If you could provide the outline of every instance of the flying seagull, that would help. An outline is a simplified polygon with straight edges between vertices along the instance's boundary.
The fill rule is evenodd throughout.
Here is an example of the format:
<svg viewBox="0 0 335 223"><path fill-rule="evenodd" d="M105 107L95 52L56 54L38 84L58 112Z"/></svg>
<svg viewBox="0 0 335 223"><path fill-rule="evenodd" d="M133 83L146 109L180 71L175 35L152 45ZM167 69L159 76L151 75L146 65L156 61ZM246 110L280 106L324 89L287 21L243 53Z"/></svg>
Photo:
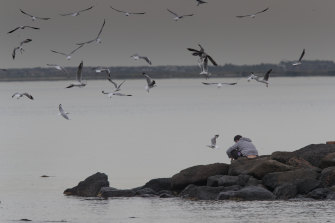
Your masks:
<svg viewBox="0 0 335 223"><path fill-rule="evenodd" d="M112 96L131 96L133 95L127 94L126 94L118 92L108 92L102 91L103 94L107 94L109 98L112 98Z"/></svg>
<svg viewBox="0 0 335 223"><path fill-rule="evenodd" d="M28 28L38 30L41 28L29 26L24 25L26 26L21 26L17 27L14 29L8 32L8 34L10 34L14 32L19 29L23 29Z"/></svg>
<svg viewBox="0 0 335 223"><path fill-rule="evenodd" d="M200 0L195 0L197 1L197 6L198 6L200 5L208 2Z"/></svg>
<svg viewBox="0 0 335 223"><path fill-rule="evenodd" d="M82 43L77 43L77 45L82 45L92 43L92 42L101 43L102 41L100 37L101 34L105 25L105 18L102 25L102 28L101 26L100 30L96 38L92 40L87 41Z"/></svg>
<svg viewBox="0 0 335 223"><path fill-rule="evenodd" d="M177 21L187 16L193 16L194 14L180 15L179 15L176 13L168 9L166 10L175 16L173 19L176 21Z"/></svg>
<svg viewBox="0 0 335 223"><path fill-rule="evenodd" d="M32 41L32 39L26 39L20 43L20 46L14 48L12 53L12 57L14 61L16 55L16 51L19 50L21 54L25 51L24 50L22 47L24 43L25 44L28 43Z"/></svg>
<svg viewBox="0 0 335 223"><path fill-rule="evenodd" d="M21 13L22 13L30 17L32 17L30 18L34 21L38 19L39 20L48 20L51 18L46 18L34 16L29 14L26 12L25 12L21 9L20 8Z"/></svg>
<svg viewBox="0 0 335 223"><path fill-rule="evenodd" d="M302 64L302 58L304 57L305 53L305 49L303 49L303 50L300 57L298 61L292 64L293 66L297 66Z"/></svg>
<svg viewBox="0 0 335 223"><path fill-rule="evenodd" d="M121 90L121 86L123 85L125 81L121 82L119 85L110 78L110 76L107 78L108 80L109 81L113 84L115 88L114 92L120 91Z"/></svg>
<svg viewBox="0 0 335 223"><path fill-rule="evenodd" d="M18 99L22 97L25 96L30 99L33 100L34 99L33 96L27 93L19 93L17 92L13 94L12 97L12 98L16 97L14 98Z"/></svg>
<svg viewBox="0 0 335 223"><path fill-rule="evenodd" d="M56 64L47 64L47 66L52 67L60 71L63 71L68 74L68 73L64 67Z"/></svg>
<svg viewBox="0 0 335 223"><path fill-rule="evenodd" d="M214 149L218 149L219 148L216 144L216 140L219 136L217 133L211 140L211 145L207 145L207 147Z"/></svg>
<svg viewBox="0 0 335 223"><path fill-rule="evenodd" d="M51 52L59 54L66 56L66 59L69 60L70 60L73 53L74 53L79 49L85 45L80 45L80 46L76 48L68 54L60 52L53 50L51 50Z"/></svg>
<svg viewBox="0 0 335 223"><path fill-rule="evenodd" d="M76 82L71 83L70 85L65 88L79 87L83 87L86 86L86 82L85 84L82 80L82 75L83 61L81 61L80 65L78 67L76 78Z"/></svg>
<svg viewBox="0 0 335 223"><path fill-rule="evenodd" d="M130 12L124 11L114 8L111 6L109 7L116 11L122 13L126 16L135 15L142 15L147 13L144 12Z"/></svg>
<svg viewBox="0 0 335 223"><path fill-rule="evenodd" d="M202 84L207 85L216 85L218 89L219 88L220 88L224 85L236 85L237 83L238 82L224 83L220 82L222 83L214 83L202 82Z"/></svg>
<svg viewBox="0 0 335 223"><path fill-rule="evenodd" d="M240 18L245 18L246 17L255 18L257 14L263 13L267 11L268 10L270 9L268 8L267 8L263 10L255 13L253 14L238 16L235 17Z"/></svg>
<svg viewBox="0 0 335 223"><path fill-rule="evenodd" d="M203 62L207 64L208 63L208 59L214 66L217 66L218 65L211 56L206 53L203 47L199 44L198 45L200 48L200 50L198 50L191 48L186 48L190 51L194 53L191 54L194 56L199 56L203 61Z"/></svg>
<svg viewBox="0 0 335 223"><path fill-rule="evenodd" d="M136 53L137 54L135 54L131 56L129 56L135 60L143 59L144 60L150 65L152 65L152 63L148 57L144 56L140 56L140 55Z"/></svg>
<svg viewBox="0 0 335 223"><path fill-rule="evenodd" d="M269 75L272 71L272 69L271 69L267 71L263 78L264 79L259 79L262 77L255 75L254 75L253 71L250 76L249 76L247 80L248 80L248 82L251 80L256 80L258 82L266 84L266 87L268 87L269 81L268 83Z"/></svg>
<svg viewBox="0 0 335 223"><path fill-rule="evenodd" d="M154 80L144 72L141 74L146 78L147 84L145 87L145 88L149 94L149 90L154 87L156 86L156 84L155 80Z"/></svg>
<svg viewBox="0 0 335 223"><path fill-rule="evenodd" d="M80 15L81 12L87 11L93 8L95 6L90 6L90 7L79 11L68 13L60 14L58 15L65 16L74 16L72 17Z"/></svg>
<svg viewBox="0 0 335 223"><path fill-rule="evenodd" d="M63 116L65 119L70 120L68 116L68 114L71 114L69 113L64 111L64 109L63 109L61 104L59 104L59 113L60 111L59 115Z"/></svg>

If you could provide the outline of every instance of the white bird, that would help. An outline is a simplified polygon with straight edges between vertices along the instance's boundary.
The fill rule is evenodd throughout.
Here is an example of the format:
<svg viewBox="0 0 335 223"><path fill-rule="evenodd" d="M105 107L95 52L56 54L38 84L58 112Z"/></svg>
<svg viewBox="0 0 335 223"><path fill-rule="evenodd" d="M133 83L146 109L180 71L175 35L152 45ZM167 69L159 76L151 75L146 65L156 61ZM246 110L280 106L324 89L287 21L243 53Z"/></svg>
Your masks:
<svg viewBox="0 0 335 223"><path fill-rule="evenodd" d="M305 53L305 49L303 49L303 50L300 57L298 61L292 64L293 66L297 66L302 64L302 58L304 57Z"/></svg>
<svg viewBox="0 0 335 223"><path fill-rule="evenodd" d="M102 25L102 28L101 26L100 30L96 38L92 40L87 41L82 43L77 43L77 45L81 45L88 44L94 42L99 43L99 45L102 41L100 37L101 34L105 25L105 18Z"/></svg>
<svg viewBox="0 0 335 223"><path fill-rule="evenodd" d="M257 14L263 13L267 11L268 10L270 9L268 8L267 8L263 10L255 13L253 14L238 16L235 17L240 18L245 18L246 17L255 18Z"/></svg>
<svg viewBox="0 0 335 223"><path fill-rule="evenodd" d="M130 12L124 11L114 8L111 6L109 7L116 11L122 13L126 16L135 15L142 15L147 13L144 12Z"/></svg>
<svg viewBox="0 0 335 223"><path fill-rule="evenodd" d="M145 88L149 94L149 90L154 87L156 86L156 84L155 80L154 80L144 72L141 74L146 78L147 84L145 87Z"/></svg>
<svg viewBox="0 0 335 223"><path fill-rule="evenodd" d="M59 113L60 111L59 115L63 116L65 119L70 120L68 116L68 114L71 114L69 113L64 111L64 109L63 109L61 104L59 104Z"/></svg>
<svg viewBox="0 0 335 223"><path fill-rule="evenodd" d="M76 16L80 15L81 12L87 11L93 8L95 6L90 6L90 7L85 9L74 12L61 14L58 15L65 16Z"/></svg>
<svg viewBox="0 0 335 223"><path fill-rule="evenodd" d="M14 29L8 32L8 34L10 34L14 32L19 29L23 29L28 28L38 30L41 28L31 26L23 25L25 26L21 26L17 27Z"/></svg>
<svg viewBox="0 0 335 223"><path fill-rule="evenodd" d="M179 15L176 13L168 9L166 10L175 16L173 19L176 21L177 21L187 16L193 16L194 14L180 15Z"/></svg>
<svg viewBox="0 0 335 223"><path fill-rule="evenodd" d="M121 86L126 82L124 81L119 84L119 85L110 78L110 76L107 78L108 80L109 81L113 84L115 88L114 92L120 91L121 90Z"/></svg>
<svg viewBox="0 0 335 223"><path fill-rule="evenodd" d="M85 45L80 45L80 46L76 48L68 54L61 52L60 52L53 50L49 50L54 53L59 54L66 56L66 59L69 60L71 59L73 53L74 53L82 47Z"/></svg>
<svg viewBox="0 0 335 223"><path fill-rule="evenodd" d="M254 75L253 71L250 76L249 76L247 80L248 80L248 82L251 80L256 80L258 82L266 84L266 87L268 87L269 81L268 83L269 77L269 75L272 71L272 69L271 69L267 71L263 78L264 79L259 79L262 77L255 75Z"/></svg>
<svg viewBox="0 0 335 223"><path fill-rule="evenodd" d="M22 48L23 44L28 43L32 41L32 39L26 39L20 43L20 46L14 48L12 53L12 57L14 61L16 55L16 51L19 50L21 54L24 52L24 49Z"/></svg>
<svg viewBox="0 0 335 223"><path fill-rule="evenodd" d="M198 6L200 5L208 2L200 0L195 0L197 1L197 6Z"/></svg>
<svg viewBox="0 0 335 223"><path fill-rule="evenodd" d="M33 96L27 93L19 93L17 92L13 94L12 97L13 98L19 99L20 98L24 96L25 96L30 99L33 100L34 99Z"/></svg>
<svg viewBox="0 0 335 223"><path fill-rule="evenodd" d="M78 67L76 78L76 82L71 83L70 85L65 88L80 87L85 87L86 85L86 83L82 81L82 75L83 61L81 61L80 65Z"/></svg>
<svg viewBox="0 0 335 223"><path fill-rule="evenodd" d="M103 94L107 94L109 98L112 98L112 96L131 96L133 95L127 94L126 94L118 92L108 92L102 91Z"/></svg>
<svg viewBox="0 0 335 223"><path fill-rule="evenodd" d="M207 85L216 85L218 89L219 88L220 88L224 85L236 85L237 83L237 82L223 83L225 82L218 83L214 83L202 82L202 84Z"/></svg>
<svg viewBox="0 0 335 223"><path fill-rule="evenodd" d="M66 72L65 68L62 66L55 64L47 64L47 66L53 67L58 70L61 71L65 71Z"/></svg>
<svg viewBox="0 0 335 223"><path fill-rule="evenodd" d="M214 149L218 149L219 148L216 144L216 140L219 136L217 133L211 140L211 145L207 145L207 147Z"/></svg>
<svg viewBox="0 0 335 223"><path fill-rule="evenodd" d="M22 13L30 17L32 17L30 18L34 21L38 19L39 20L48 20L51 18L46 18L34 16L30 14L29 14L21 9L20 8L21 13Z"/></svg>
<svg viewBox="0 0 335 223"><path fill-rule="evenodd" d="M137 54L135 54L131 56L129 56L135 60L143 59L144 60L150 65L152 65L152 63L148 57L144 56L140 56L140 55L136 53Z"/></svg>

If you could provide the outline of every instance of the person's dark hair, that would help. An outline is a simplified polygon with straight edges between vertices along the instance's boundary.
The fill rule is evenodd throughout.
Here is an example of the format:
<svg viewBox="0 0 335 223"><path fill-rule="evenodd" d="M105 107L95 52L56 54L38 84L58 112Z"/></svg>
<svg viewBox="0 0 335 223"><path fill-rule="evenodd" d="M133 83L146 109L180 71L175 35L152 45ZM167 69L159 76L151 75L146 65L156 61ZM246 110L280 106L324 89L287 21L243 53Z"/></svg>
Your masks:
<svg viewBox="0 0 335 223"><path fill-rule="evenodd" d="M236 135L234 138L235 143L236 142L242 138L242 136L240 135Z"/></svg>

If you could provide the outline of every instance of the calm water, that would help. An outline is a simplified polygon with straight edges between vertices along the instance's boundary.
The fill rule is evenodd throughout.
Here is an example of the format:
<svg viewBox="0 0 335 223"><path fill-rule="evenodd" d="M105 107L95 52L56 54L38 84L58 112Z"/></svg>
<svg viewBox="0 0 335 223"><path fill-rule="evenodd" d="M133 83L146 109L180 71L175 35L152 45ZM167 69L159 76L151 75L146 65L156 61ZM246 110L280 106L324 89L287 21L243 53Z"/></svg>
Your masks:
<svg viewBox="0 0 335 223"><path fill-rule="evenodd" d="M183 169L195 165L222 162L229 163L224 150L233 144L233 135L240 134L249 137L253 140L260 154L268 154L279 150L292 151L312 143L322 143L329 140L335 140L333 128L335 108L335 78L318 77L316 78L273 78L269 88L257 83L240 80L238 86L224 86L220 89L202 85L200 80L157 80L159 86L148 93L144 90L145 80L129 80L124 84L123 92L133 94L133 97L114 97L112 100L101 94L102 90L109 90L112 86L106 81L89 81L87 87L80 89L63 89L70 82L22 82L0 83L0 222L9 222L23 218L29 218L37 222L65 220L69 222L321 222L333 221L335 202L197 202L174 199L145 199L141 198L98 200L89 200L62 196L63 190L76 185L79 181L98 171L107 173L111 186L121 188L130 188L142 185L152 178L169 177ZM23 98L19 100L12 99L11 94L18 92L30 92L35 98L34 102ZM218 144L221 149L213 150L205 148L214 134L219 134ZM61 103L66 111L70 112L70 122L58 116L58 105ZM213 79L210 81L236 81L233 79ZM44 174L54 176L50 178L39 178Z"/></svg>

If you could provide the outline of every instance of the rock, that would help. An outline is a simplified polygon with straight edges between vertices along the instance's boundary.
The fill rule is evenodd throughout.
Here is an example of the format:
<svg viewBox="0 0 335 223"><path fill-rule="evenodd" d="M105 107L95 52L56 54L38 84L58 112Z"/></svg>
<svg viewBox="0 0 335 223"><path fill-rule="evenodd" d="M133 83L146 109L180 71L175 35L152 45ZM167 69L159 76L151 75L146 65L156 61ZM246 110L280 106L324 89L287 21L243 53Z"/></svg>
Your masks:
<svg viewBox="0 0 335 223"><path fill-rule="evenodd" d="M260 200L274 200L275 198L274 194L273 194L265 188L256 186L249 186L241 189L237 191L235 191L221 192L218 197L218 200L241 200L245 201Z"/></svg>
<svg viewBox="0 0 335 223"><path fill-rule="evenodd" d="M171 190L171 178L159 178L157 179L153 179L146 183L143 187L144 188L150 188L155 191L158 192L164 190Z"/></svg>
<svg viewBox="0 0 335 223"><path fill-rule="evenodd" d="M325 169L321 172L321 176L320 178L321 184L325 187L331 187L335 185L335 167L329 167Z"/></svg>
<svg viewBox="0 0 335 223"><path fill-rule="evenodd" d="M309 193L308 193L306 197L315 199L319 200L326 199L329 194L331 194L335 193L331 190L327 188L318 188L314 190Z"/></svg>
<svg viewBox="0 0 335 223"><path fill-rule="evenodd" d="M129 189L121 190L110 187L102 187L98 195L100 197L106 198L113 197L134 197L136 195L136 191L134 190Z"/></svg>
<svg viewBox="0 0 335 223"><path fill-rule="evenodd" d="M218 175L227 175L229 166L228 164L219 163L215 163L215 164L204 165L194 166L183 170L177 174L174 175L171 180L171 189L174 190L178 191L182 190L187 186L191 184L202 186L207 184L207 181L208 177Z"/></svg>
<svg viewBox="0 0 335 223"><path fill-rule="evenodd" d="M262 183L261 181L256 179L251 176L241 174L243 175L235 176L223 175L219 175L213 176L208 178L207 182L207 186L226 186L239 185L243 187L244 186L249 186L254 185L254 186L258 185Z"/></svg>
<svg viewBox="0 0 335 223"><path fill-rule="evenodd" d="M156 196L157 194L157 192L150 188L144 188L140 189L136 191L135 190L135 194L136 196L145 197L149 197Z"/></svg>
<svg viewBox="0 0 335 223"><path fill-rule="evenodd" d="M298 168L313 168L313 166L307 161L302 158L293 157L289 159L287 163L288 165Z"/></svg>
<svg viewBox="0 0 335 223"><path fill-rule="evenodd" d="M185 198L199 200L215 200L218 196L220 192L224 191L237 190L241 189L241 187L236 185L235 186L227 187L215 187L201 186L197 186L192 184L188 186L179 194L180 197Z"/></svg>
<svg viewBox="0 0 335 223"><path fill-rule="evenodd" d="M292 184L297 185L302 182L303 182L307 179L312 179L316 180L319 178L320 174L313 169L297 169L297 170L282 172L270 173L264 176L262 180L264 185L272 190L276 189L275 188L285 184Z"/></svg>
<svg viewBox="0 0 335 223"><path fill-rule="evenodd" d="M279 186L275 188L274 192L273 192L277 199L284 199L284 200L288 199L293 198L297 195L298 191L297 190L297 186L293 184L287 183L289 184L284 184Z"/></svg>
<svg viewBox="0 0 335 223"><path fill-rule="evenodd" d="M176 196L170 191L168 190L161 190L163 191L159 191L159 197L162 198L171 198Z"/></svg>
<svg viewBox="0 0 335 223"><path fill-rule="evenodd" d="M307 179L298 180L296 185L297 187L297 192L300 194L306 194L319 187L320 187L321 184L319 180L311 178L305 178Z"/></svg>
<svg viewBox="0 0 335 223"><path fill-rule="evenodd" d="M288 171L293 169L293 167L286 165L275 160L270 160L269 157L259 157L261 158L249 159L239 159L235 161L233 161L229 169L228 175L235 175L246 174L251 175L257 178L258 179L262 179L266 174L274 172L281 172Z"/></svg>
<svg viewBox="0 0 335 223"><path fill-rule="evenodd" d="M109 186L108 177L106 174L99 172L87 178L83 181L79 182L79 184L73 188L67 189L64 192L65 195L73 195L87 197L93 197L97 196L99 192L102 187L107 187Z"/></svg>
<svg viewBox="0 0 335 223"><path fill-rule="evenodd" d="M335 153L331 153L322 158L320 165L320 168L324 169L325 168L332 167L330 166L335 166Z"/></svg>
<svg viewBox="0 0 335 223"><path fill-rule="evenodd" d="M220 178L225 175L214 175L216 176L212 176L208 177L207 182L207 186L214 187L218 187L218 182L219 178Z"/></svg>
<svg viewBox="0 0 335 223"><path fill-rule="evenodd" d="M335 145L331 144L312 144L296 151L294 151L296 157L302 158L312 164L313 166L320 167L321 161L324 157L331 153L335 153Z"/></svg>
<svg viewBox="0 0 335 223"><path fill-rule="evenodd" d="M286 152L278 151L273 153L272 153L270 157L270 159L275 160L282 163L287 164L290 159L296 155L292 152Z"/></svg>

